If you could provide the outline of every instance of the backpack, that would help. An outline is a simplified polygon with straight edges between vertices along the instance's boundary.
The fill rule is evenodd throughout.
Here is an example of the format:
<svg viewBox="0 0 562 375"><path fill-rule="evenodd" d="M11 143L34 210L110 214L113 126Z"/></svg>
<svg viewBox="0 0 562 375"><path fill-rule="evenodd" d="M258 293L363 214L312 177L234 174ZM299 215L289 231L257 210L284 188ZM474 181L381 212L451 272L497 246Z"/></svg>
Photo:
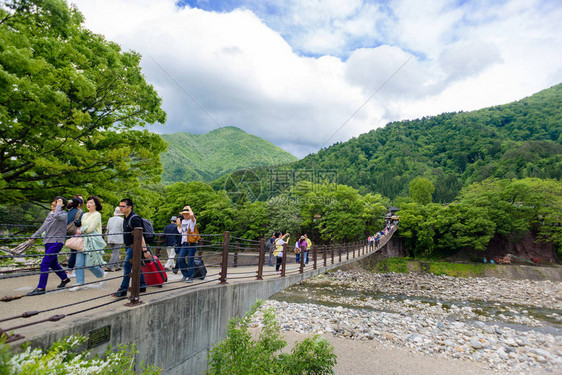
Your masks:
<svg viewBox="0 0 562 375"><path fill-rule="evenodd" d="M129 222L134 216L138 216L140 217L142 221L143 231L143 236L147 244L151 244L154 242L155 236L155 232L152 224L150 220L143 218L136 214L134 214L129 218Z"/></svg>
<svg viewBox="0 0 562 375"><path fill-rule="evenodd" d="M265 246L265 250L270 251L272 251L274 248L274 241L273 243L268 239L266 244Z"/></svg>

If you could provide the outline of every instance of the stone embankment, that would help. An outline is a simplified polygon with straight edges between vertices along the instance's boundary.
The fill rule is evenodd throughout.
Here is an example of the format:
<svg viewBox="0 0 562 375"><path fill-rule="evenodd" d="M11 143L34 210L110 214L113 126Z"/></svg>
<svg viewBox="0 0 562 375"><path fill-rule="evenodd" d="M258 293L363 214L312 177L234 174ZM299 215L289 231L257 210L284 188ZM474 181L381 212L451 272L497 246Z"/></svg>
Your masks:
<svg viewBox="0 0 562 375"><path fill-rule="evenodd" d="M382 347L403 348L433 357L463 359L480 363L497 373L524 373L547 372L562 373L562 283L522 280L514 281L491 278L456 278L423 274L372 274L367 272L339 270L329 275L323 275L294 287L303 295L314 295L313 303L292 303L270 300L265 304L277 310L278 321L282 330L303 333L330 334L352 340L377 341ZM259 314L255 322L259 325ZM323 292L317 292L320 286Z"/></svg>

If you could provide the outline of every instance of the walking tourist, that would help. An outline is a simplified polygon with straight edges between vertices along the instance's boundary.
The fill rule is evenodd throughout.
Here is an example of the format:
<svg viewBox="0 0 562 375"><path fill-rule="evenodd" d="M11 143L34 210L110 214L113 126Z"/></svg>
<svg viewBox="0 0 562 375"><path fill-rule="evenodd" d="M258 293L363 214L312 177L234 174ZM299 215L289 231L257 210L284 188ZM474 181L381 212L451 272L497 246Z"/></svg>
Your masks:
<svg viewBox="0 0 562 375"><path fill-rule="evenodd" d="M267 241L266 246L266 250L268 250L269 254L268 262L268 266L273 267L274 265L274 261L275 255L274 257L273 253L275 249L275 241L274 232L269 239Z"/></svg>
<svg viewBox="0 0 562 375"><path fill-rule="evenodd" d="M102 205L98 196L91 196L87 198L86 207L88 211L82 217L80 230L84 243L83 251L76 254L76 266L75 270L76 276L76 285L69 290L73 292L80 290L84 287L85 277L85 268L89 269L98 279L104 279L107 275L100 266L104 264L103 255L106 244L102 237L102 224L100 211L102 210Z"/></svg>
<svg viewBox="0 0 562 375"><path fill-rule="evenodd" d="M182 228L182 222L183 218L181 217L177 217L176 219L176 223L177 233L175 237L176 242L175 243L175 265L173 269L173 274L177 274L179 270L179 266L178 257L180 253L181 249L182 238L181 234Z"/></svg>
<svg viewBox="0 0 562 375"><path fill-rule="evenodd" d="M275 238L275 248L274 253L273 253L276 258L276 273L280 275L280 271L279 269L282 263L283 253L283 245L284 245L289 241L290 237L289 233L285 233L282 237L280 232L275 232L274 236ZM286 237L286 242L285 240Z"/></svg>
<svg viewBox="0 0 562 375"><path fill-rule="evenodd" d="M137 227L143 227L142 218L133 212L133 201L127 198L120 201L119 208L124 215L123 228L123 239L126 249L126 255L123 266L124 273L122 282L119 288L112 296L117 298L126 297L130 282L130 276L132 269L131 259L133 258L133 251L132 246L134 241L133 236L133 229ZM146 292L146 283L141 268L140 275L140 292ZM143 256L148 252L144 238L142 238L142 246Z"/></svg>
<svg viewBox="0 0 562 375"><path fill-rule="evenodd" d="M183 275L182 280L192 284L195 270L194 267L194 260L197 248L197 242L200 238L197 233L196 220L193 212L189 206L185 206L180 213L183 216L181 232L181 248L178 257L179 268ZM185 260L187 256L187 265Z"/></svg>
<svg viewBox="0 0 562 375"><path fill-rule="evenodd" d="M176 224L177 218L176 216L172 216L168 225L166 225L163 232L165 237L164 245L166 249L168 257L167 261L164 267L168 271L175 268L175 261L177 237L179 235L178 228Z"/></svg>
<svg viewBox="0 0 562 375"><path fill-rule="evenodd" d="M304 258L305 264L307 264L309 263L309 254L312 246L312 242L308 237L306 233L304 235L307 245L305 255L304 254L305 260Z"/></svg>
<svg viewBox="0 0 562 375"><path fill-rule="evenodd" d="M67 235L75 235L75 229L81 227L81 220L83 213L82 207L83 205L83 199L81 195L76 195L68 202L67 223L67 230L72 222L74 224L72 225L73 229L72 231L67 231ZM67 267L68 277L72 278L75 277L75 271L74 271L76 260L76 256L77 250L70 248L70 252L71 252Z"/></svg>
<svg viewBox="0 0 562 375"><path fill-rule="evenodd" d="M107 266L105 270L109 272L115 271L119 271L121 269L120 260L120 251L124 244L122 232L123 232L123 213L120 212L120 208L116 207L113 215L108 221L106 230L108 246L112 248L112 254Z"/></svg>
<svg viewBox="0 0 562 375"><path fill-rule="evenodd" d="M299 246L302 257L303 264L307 264L306 263L308 259L308 252L307 250L308 244L304 235L300 237L300 238L297 242ZM299 262L300 264L300 260L299 258Z"/></svg>
<svg viewBox="0 0 562 375"><path fill-rule="evenodd" d="M53 199L51 206L51 210L42 225L31 237L30 242L34 242L35 238L40 238L42 233L45 233L43 240L45 248L45 255L42 260L40 266L40 274L38 286L31 292L27 294L29 296L40 295L45 293L50 268L55 271L61 282L56 288L64 288L70 281L65 272L58 262L57 255L63 247L67 229L66 223L67 219L67 212L63 209L67 202L65 198L58 196Z"/></svg>

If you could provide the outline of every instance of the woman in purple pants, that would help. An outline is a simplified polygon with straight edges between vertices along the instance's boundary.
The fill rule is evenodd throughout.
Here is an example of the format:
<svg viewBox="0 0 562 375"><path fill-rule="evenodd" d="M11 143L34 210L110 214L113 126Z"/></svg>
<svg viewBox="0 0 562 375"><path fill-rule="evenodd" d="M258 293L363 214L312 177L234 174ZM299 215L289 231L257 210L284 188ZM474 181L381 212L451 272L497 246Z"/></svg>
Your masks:
<svg viewBox="0 0 562 375"><path fill-rule="evenodd" d="M61 280L57 288L62 288L67 285L70 281L65 272L58 262L57 256L64 244L67 228L67 214L63 208L67 202L65 198L58 196L53 199L51 206L51 211L47 216L43 224L31 237L29 241L33 242L36 238L40 238L42 233L45 232L43 240L45 247L45 254L40 265L41 272L38 287L26 295L30 296L45 294L45 290L50 269L54 270Z"/></svg>

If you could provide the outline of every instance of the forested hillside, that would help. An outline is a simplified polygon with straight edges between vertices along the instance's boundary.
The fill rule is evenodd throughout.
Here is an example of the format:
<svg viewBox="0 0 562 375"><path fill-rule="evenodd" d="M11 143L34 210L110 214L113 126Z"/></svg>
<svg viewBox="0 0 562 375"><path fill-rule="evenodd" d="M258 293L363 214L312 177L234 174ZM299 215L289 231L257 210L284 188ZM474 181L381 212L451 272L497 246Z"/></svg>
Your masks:
<svg viewBox="0 0 562 375"><path fill-rule="evenodd" d="M292 165L297 169L337 169L339 183L358 188L362 193L375 192L391 198L408 195L409 182L415 177L424 176L432 180L435 186L433 197L435 202L450 202L456 197L462 187L489 177L504 178L516 178L535 177L544 179L549 178L558 180L562 179L562 83L520 101L470 112L450 113L408 121L390 123L384 127L359 136L344 143L339 143L308 156Z"/></svg>
<svg viewBox="0 0 562 375"><path fill-rule="evenodd" d="M184 132L160 135L169 145L168 151L160 155L164 171L162 175L162 183L167 184L175 182L200 181L208 181L216 179L222 175L238 169L267 165L276 165L297 161L296 157L267 141L256 136L251 135L236 127L223 127L204 134L192 134Z"/></svg>

